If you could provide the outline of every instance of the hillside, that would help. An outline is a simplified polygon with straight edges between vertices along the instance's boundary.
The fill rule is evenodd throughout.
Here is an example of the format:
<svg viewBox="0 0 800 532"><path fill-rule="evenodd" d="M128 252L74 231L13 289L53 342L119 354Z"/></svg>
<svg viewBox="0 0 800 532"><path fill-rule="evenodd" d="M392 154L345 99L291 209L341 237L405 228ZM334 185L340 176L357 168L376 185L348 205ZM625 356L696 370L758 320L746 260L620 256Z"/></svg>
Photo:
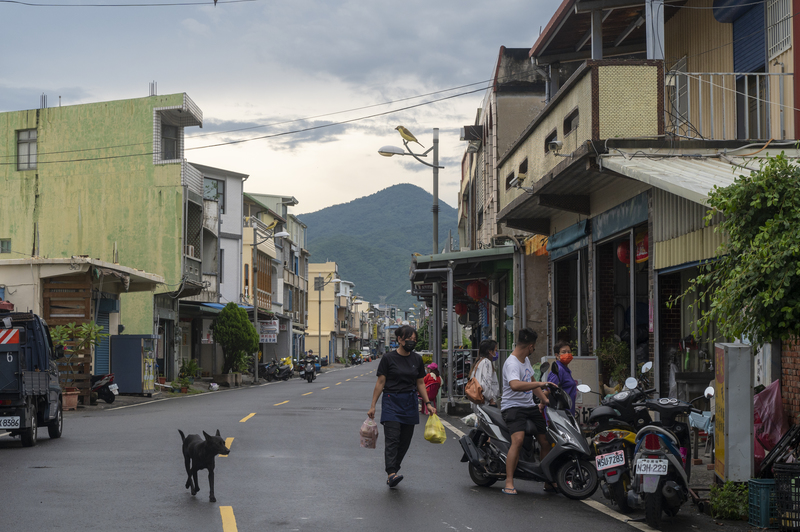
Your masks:
<svg viewBox="0 0 800 532"><path fill-rule="evenodd" d="M307 244L313 263L332 261L338 262L341 278L355 283L355 291L370 303L380 303L380 296L386 296L386 302L406 309L418 301L405 292L410 288L408 275L412 253L430 254L432 250L432 195L421 188L410 184L400 184L344 204L335 205L315 212L297 215L307 226ZM440 200L439 225L439 246L443 249L450 229L457 238L457 211Z"/></svg>

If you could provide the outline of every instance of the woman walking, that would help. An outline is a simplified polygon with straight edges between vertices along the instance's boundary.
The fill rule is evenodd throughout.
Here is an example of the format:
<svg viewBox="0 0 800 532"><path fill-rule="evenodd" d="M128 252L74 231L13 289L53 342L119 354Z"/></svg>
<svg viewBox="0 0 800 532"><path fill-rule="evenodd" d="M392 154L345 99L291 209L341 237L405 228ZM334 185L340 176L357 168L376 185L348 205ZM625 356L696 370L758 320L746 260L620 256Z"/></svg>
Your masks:
<svg viewBox="0 0 800 532"><path fill-rule="evenodd" d="M380 422L384 426L385 444L385 470L388 476L387 485L393 489L404 478L398 473L413 436L415 425L419 424L417 393L421 397L429 412L435 414L436 410L428 396L424 382L425 368L421 356L413 350L416 345L417 333L413 327L406 325L395 330L398 348L382 357L377 370L377 380L368 416L374 419L378 397L382 395L382 409Z"/></svg>

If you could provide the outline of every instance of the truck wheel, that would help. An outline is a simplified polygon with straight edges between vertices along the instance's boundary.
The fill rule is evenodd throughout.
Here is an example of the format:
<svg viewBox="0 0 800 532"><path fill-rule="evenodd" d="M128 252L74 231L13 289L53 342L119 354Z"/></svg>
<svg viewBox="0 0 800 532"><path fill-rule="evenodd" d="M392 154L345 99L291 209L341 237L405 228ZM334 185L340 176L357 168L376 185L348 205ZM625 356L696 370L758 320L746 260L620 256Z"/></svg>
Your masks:
<svg viewBox="0 0 800 532"><path fill-rule="evenodd" d="M53 439L60 438L62 434L63 426L63 407L61 398L59 398L57 413L55 419L51 421L48 425L48 433L50 438Z"/></svg>
<svg viewBox="0 0 800 532"><path fill-rule="evenodd" d="M38 418L36 405L34 404L31 408L31 417L29 427L21 432L21 440L23 447L32 447L37 444L38 430Z"/></svg>

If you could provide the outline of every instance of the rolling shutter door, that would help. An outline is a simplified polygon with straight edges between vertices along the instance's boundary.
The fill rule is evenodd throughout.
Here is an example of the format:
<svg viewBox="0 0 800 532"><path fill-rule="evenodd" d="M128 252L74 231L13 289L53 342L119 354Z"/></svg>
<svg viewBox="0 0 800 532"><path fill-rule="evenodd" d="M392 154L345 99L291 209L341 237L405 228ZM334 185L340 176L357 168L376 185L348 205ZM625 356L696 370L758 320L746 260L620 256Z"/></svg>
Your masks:
<svg viewBox="0 0 800 532"><path fill-rule="evenodd" d="M761 71L766 63L766 43L764 29L765 21L764 4L753 7L733 22L733 33L734 71L739 73Z"/></svg>

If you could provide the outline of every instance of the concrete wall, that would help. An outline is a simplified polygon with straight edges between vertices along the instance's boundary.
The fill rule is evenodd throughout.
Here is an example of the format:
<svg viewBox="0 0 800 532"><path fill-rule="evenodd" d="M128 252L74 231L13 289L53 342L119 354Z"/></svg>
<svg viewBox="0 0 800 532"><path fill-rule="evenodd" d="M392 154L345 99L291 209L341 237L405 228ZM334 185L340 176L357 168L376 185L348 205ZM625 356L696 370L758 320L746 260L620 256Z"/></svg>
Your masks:
<svg viewBox="0 0 800 532"><path fill-rule="evenodd" d="M113 250L116 243L120 263L163 276L168 285L158 291L174 290L182 278L183 196L180 162L155 165L153 160L154 109L158 107L182 106L184 94L176 94L137 99L34 110L0 113L0 159L14 162L16 154L16 130L37 128L38 168L19 172L13 164L0 168L0 186L7 200L0 211L0 235L11 238L13 250L27 255L36 250L41 257L66 257L84 255L114 263ZM122 319L129 334L153 333L153 293L126 295L122 297Z"/></svg>

